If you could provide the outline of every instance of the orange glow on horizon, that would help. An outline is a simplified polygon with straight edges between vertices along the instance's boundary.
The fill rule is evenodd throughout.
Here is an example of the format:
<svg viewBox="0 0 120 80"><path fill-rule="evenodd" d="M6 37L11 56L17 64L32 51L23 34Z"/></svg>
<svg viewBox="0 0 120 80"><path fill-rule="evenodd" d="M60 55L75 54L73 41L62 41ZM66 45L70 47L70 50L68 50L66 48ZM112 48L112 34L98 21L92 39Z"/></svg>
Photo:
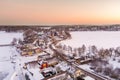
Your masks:
<svg viewBox="0 0 120 80"><path fill-rule="evenodd" d="M3 0L1 1L0 2L0 6L1 4L0 11L0 24L119 24L120 22L120 4L119 6L120 2L119 0L103 0L105 1L99 0L91 0L93 1L87 0L73 0L75 1L69 0L51 0L53 1L46 0L42 0L34 1L30 0L26 1L22 0L6 0L8 1Z"/></svg>

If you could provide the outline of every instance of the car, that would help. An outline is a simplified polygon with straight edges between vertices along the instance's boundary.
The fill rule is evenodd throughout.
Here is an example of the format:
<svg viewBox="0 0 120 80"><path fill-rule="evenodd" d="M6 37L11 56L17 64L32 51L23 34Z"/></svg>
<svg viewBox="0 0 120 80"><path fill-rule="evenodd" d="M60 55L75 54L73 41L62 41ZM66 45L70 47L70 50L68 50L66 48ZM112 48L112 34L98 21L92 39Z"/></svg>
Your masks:
<svg viewBox="0 0 120 80"><path fill-rule="evenodd" d="M96 68L96 66L91 66L90 69L95 70Z"/></svg>
<svg viewBox="0 0 120 80"><path fill-rule="evenodd" d="M44 77L49 77L56 74L55 72L50 71L48 72L44 73L46 72L41 72Z"/></svg>
<svg viewBox="0 0 120 80"><path fill-rule="evenodd" d="M45 73L46 72L41 72L44 77L48 77L53 75L49 72Z"/></svg>

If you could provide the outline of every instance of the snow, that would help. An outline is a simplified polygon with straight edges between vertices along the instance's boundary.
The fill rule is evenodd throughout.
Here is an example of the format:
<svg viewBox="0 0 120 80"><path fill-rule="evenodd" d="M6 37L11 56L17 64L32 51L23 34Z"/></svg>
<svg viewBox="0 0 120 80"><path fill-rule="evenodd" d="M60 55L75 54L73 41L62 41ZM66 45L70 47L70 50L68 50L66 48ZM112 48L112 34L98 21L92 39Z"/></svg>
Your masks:
<svg viewBox="0 0 120 80"><path fill-rule="evenodd" d="M37 60L37 58L39 55L43 55L47 53L44 53L44 52L38 55L31 56L27 57L23 56L25 57L19 56L21 55L17 52L15 47L9 46L3 46L5 47L0 47L0 72L3 72L8 73L3 80L24 80L23 78L22 71L22 67L24 64L25 63L32 61ZM22 33L12 33L0 32L0 45L5 44L10 44L13 39L13 38L22 39ZM38 76L41 78L35 77L37 78L34 80L40 79L38 80L40 80L44 77L41 77L42 75L43 74L37 74L39 73L35 72L35 74L33 75ZM27 74L30 75L29 72L26 71ZM14 61L14 63L10 63L13 61ZM33 77L31 76L30 76L31 78ZM34 70L36 71L38 70ZM19 76L16 76L17 75Z"/></svg>
<svg viewBox="0 0 120 80"><path fill-rule="evenodd" d="M72 39L63 41L59 43L65 44L76 48L79 47L81 47L84 43L87 47L91 45L95 45L99 48L109 48L114 47L114 48L119 46L120 40L120 31L116 32L110 31L112 32L107 32L101 31L103 32L98 31L94 32L71 32L72 36ZM21 70L21 69L24 64L24 63L36 60L38 55L36 55L29 57L23 57L19 56L19 54L14 47L8 46L4 47L0 47L0 72L4 72L8 73L8 76L3 80L9 80L11 76L11 80L18 80L17 78L15 79L15 74L20 75L22 71ZM22 33L7 33L2 31L1 33L0 31L0 45L3 44L10 44L13 39L14 38L18 38L16 39L22 38ZM33 78L34 76L34 79L32 80L36 80L44 78L40 72L38 71L40 70L34 69L35 70L30 69L30 71L34 73L34 75L30 77ZM57 65L58 66L62 69L61 70L65 71L69 69L69 66L63 62L62 62ZM109 63L114 65L114 68L118 67L118 65L120 65L120 63L117 62L119 61L114 61L111 59L110 58ZM82 65L81 67L87 70L89 70L89 65ZM84 79L87 80L93 80L95 79L90 79L92 78L88 76ZM15 63L11 63L11 61L12 61L14 60L17 62ZM30 74L27 70L26 73L30 75ZM41 55L46 54L44 53L40 53L42 54L38 54ZM52 52L53 51L47 50L48 52ZM16 57L12 57L15 55L17 55Z"/></svg>
<svg viewBox="0 0 120 80"><path fill-rule="evenodd" d="M14 80L14 76L15 77L17 73L15 72L14 72L10 79L10 80Z"/></svg>
<svg viewBox="0 0 120 80"><path fill-rule="evenodd" d="M15 55L18 55L18 51L17 53L15 47L9 46L3 46L5 47L0 47L0 72L3 72L8 73L7 77L3 79L5 80L9 80L11 76L15 74L14 70L16 69L14 69L15 65L16 64L10 62L12 61L16 58L12 57ZM17 39L21 38L22 40L22 33L9 33L1 31L0 32L0 45L5 44L10 44L12 42L13 38L17 38Z"/></svg>
<svg viewBox="0 0 120 80"><path fill-rule="evenodd" d="M12 54L11 55L10 50L11 52L10 47L0 47L0 72L4 71L5 69L7 71L12 68L12 63L11 65L10 57ZM9 64L10 64L10 65L9 66Z"/></svg>
<svg viewBox="0 0 120 80"><path fill-rule="evenodd" d="M40 73L40 69L36 68L37 69L30 69L29 71L33 73L34 73L33 78L36 80L40 80L44 79L44 76Z"/></svg>
<svg viewBox="0 0 120 80"><path fill-rule="evenodd" d="M62 71L65 71L69 69L70 67L66 64L68 63L62 62L56 65L57 68L59 66Z"/></svg>
<svg viewBox="0 0 120 80"><path fill-rule="evenodd" d="M120 68L120 63L118 61L120 58L120 57L116 57L116 60L114 62L112 57L109 61L109 65L110 63L113 67L113 69L118 68Z"/></svg>
<svg viewBox="0 0 120 80"><path fill-rule="evenodd" d="M84 44L88 49L89 47L90 46L95 45L98 49L103 48L109 49L110 48L115 48L120 46L120 31L97 31L91 32L93 31L89 31L83 32L85 31L81 32L77 32L78 31L74 32L71 32L72 39L71 39L62 41L58 44L70 46L73 48L78 48L82 46ZM120 58L120 57L116 57L116 58L115 62L112 57L108 60L108 61L111 66L112 64L113 68L113 69L118 68L120 68L119 64L120 66L120 63L118 61ZM79 67L84 69L86 70L93 71L90 69L90 65L86 64L84 65L80 65ZM88 75L85 79L86 80L93 80L95 79L91 79Z"/></svg>
<svg viewBox="0 0 120 80"><path fill-rule="evenodd" d="M35 56L28 56L30 57L25 56L21 56L19 57L21 61L20 60L21 64L22 64L34 61L37 61L38 56L45 55L47 54L43 52L42 53L34 55Z"/></svg>
<svg viewBox="0 0 120 80"><path fill-rule="evenodd" d="M71 46L75 48L81 47L84 43L85 45L85 46L89 47L90 46L95 45L99 48L110 48L115 47L113 48L120 46L119 43L120 45L120 31L115 31L117 32L113 31L97 31L91 32L93 31L89 32L91 31L83 32L85 31L81 32L76 32L78 31L74 32L71 32L72 38L73 39L62 41L60 43Z"/></svg>
<svg viewBox="0 0 120 80"><path fill-rule="evenodd" d="M82 65L79 66L79 67L86 70L91 70L90 67L90 65L86 64Z"/></svg>
<svg viewBox="0 0 120 80"><path fill-rule="evenodd" d="M15 65L14 63L10 63L15 59L11 57L16 54L18 53L15 52L15 48L11 47L7 47L9 46L5 47L0 47L0 72L3 72L8 73L8 77L7 75L6 79L3 80L9 80L9 79L12 75L14 73L14 69Z"/></svg>
<svg viewBox="0 0 120 80"><path fill-rule="evenodd" d="M0 45L3 44L10 44L12 42L13 38L17 38L17 39L21 38L22 40L22 33L8 33L1 31L0 32Z"/></svg>
<svg viewBox="0 0 120 80"><path fill-rule="evenodd" d="M83 79L88 80L96 80L94 79L89 76L87 76Z"/></svg>

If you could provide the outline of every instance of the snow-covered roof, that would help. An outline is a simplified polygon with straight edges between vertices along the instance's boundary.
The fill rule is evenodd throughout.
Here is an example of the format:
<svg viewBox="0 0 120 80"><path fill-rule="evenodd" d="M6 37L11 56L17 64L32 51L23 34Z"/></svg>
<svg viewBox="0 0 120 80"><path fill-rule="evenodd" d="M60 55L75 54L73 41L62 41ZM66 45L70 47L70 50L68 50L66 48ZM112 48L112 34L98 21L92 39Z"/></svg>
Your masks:
<svg viewBox="0 0 120 80"><path fill-rule="evenodd" d="M96 80L92 78L93 77L87 76L83 79L88 80Z"/></svg>
<svg viewBox="0 0 120 80"><path fill-rule="evenodd" d="M56 67L61 67L59 68L63 71L65 71L69 69L69 66L66 64L68 63L62 62L58 64L57 63Z"/></svg>
<svg viewBox="0 0 120 80"><path fill-rule="evenodd" d="M35 69L29 69L29 71L33 73L33 76L35 80L40 80L44 79L44 76L41 74L39 69L37 68Z"/></svg>

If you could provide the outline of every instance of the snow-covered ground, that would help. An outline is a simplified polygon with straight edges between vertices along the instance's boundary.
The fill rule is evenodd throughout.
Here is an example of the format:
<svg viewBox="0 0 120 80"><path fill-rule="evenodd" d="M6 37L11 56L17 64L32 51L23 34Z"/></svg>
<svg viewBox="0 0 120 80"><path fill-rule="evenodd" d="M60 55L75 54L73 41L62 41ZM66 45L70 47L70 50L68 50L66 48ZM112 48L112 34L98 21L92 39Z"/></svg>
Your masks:
<svg viewBox="0 0 120 80"><path fill-rule="evenodd" d="M89 76L87 76L83 79L88 80L96 80L94 79Z"/></svg>
<svg viewBox="0 0 120 80"><path fill-rule="evenodd" d="M0 47L0 74L1 72L0 76L0 80L4 80L3 79L2 75L3 77L5 72L7 75L5 77L8 75L9 76L13 76L9 74L12 74L14 71L14 66L15 68L14 63L12 63L10 62L14 59L12 57L15 55L19 54L17 53L15 48L11 46L3 46L5 47ZM1 31L0 34L0 45L5 44L10 44L13 39L13 38L17 38L17 39L21 38L22 40L22 33L8 33Z"/></svg>
<svg viewBox="0 0 120 80"><path fill-rule="evenodd" d="M76 32L78 31L74 32L71 32L72 38L73 39L62 41L60 42L63 44L68 45L75 48L81 47L84 43L85 45L85 46L89 47L90 46L95 45L99 48L110 48L115 47L113 48L120 46L120 31L89 31L83 32L85 31L81 32Z"/></svg>
<svg viewBox="0 0 120 80"><path fill-rule="evenodd" d="M60 43L71 46L71 47L75 47L76 48L81 47L84 43L86 47L89 47L91 45L96 45L98 49L99 48L109 48L113 47L115 48L119 46L120 46L120 31L115 32L111 31L112 32L102 31L97 31L93 32L71 32L72 38L73 39L62 41ZM18 68L19 64L24 64L20 62L27 62L33 60L37 59L36 58L36 56L27 58L25 57L17 57L17 60L15 61L19 62L16 64L18 65L11 63L12 59L12 56L15 55L20 54L18 53L17 53L14 47L6 46L8 47L0 47L0 80L3 80L3 76L5 75L5 77L8 75L8 79L4 79L6 80L10 80L9 79L9 76L12 76L8 74L13 74L14 77L14 73L15 74L19 73L17 71L19 70L16 70L16 72L14 72L15 68L15 65L16 65ZM0 31L0 45L3 44L10 44L14 37L15 38L22 38L22 33L7 33L2 31L1 33ZM117 65L120 65L115 62L114 63L114 64L113 63L113 61L110 59L109 63L112 64L115 65L115 69ZM88 69L88 65L86 65L82 66L86 69Z"/></svg>
<svg viewBox="0 0 120 80"><path fill-rule="evenodd" d="M4 70L8 71L13 68L12 67L12 66L10 58L12 56L12 52L11 47L0 47L0 72L4 71Z"/></svg>
<svg viewBox="0 0 120 80"><path fill-rule="evenodd" d="M70 46L73 48L78 48L82 46L84 44L88 49L89 47L90 46L95 45L98 49L102 48L106 49L119 47L120 45L120 31L90 31L92 32L88 31L84 32L85 31L81 32L77 32L78 31L74 32L71 32L72 39L62 41L58 44ZM113 66L114 70L116 68L120 68L120 63L118 61L120 58L120 57L116 57L116 61L113 61L113 58L111 58L108 60L109 64ZM86 64L84 65L80 65L81 68L88 70L90 70L90 65Z"/></svg>
<svg viewBox="0 0 120 80"><path fill-rule="evenodd" d="M109 61L109 64L113 65L113 69L118 68L120 68L120 62L117 61L120 60L120 57L116 57L116 58L115 62L112 57Z"/></svg>

